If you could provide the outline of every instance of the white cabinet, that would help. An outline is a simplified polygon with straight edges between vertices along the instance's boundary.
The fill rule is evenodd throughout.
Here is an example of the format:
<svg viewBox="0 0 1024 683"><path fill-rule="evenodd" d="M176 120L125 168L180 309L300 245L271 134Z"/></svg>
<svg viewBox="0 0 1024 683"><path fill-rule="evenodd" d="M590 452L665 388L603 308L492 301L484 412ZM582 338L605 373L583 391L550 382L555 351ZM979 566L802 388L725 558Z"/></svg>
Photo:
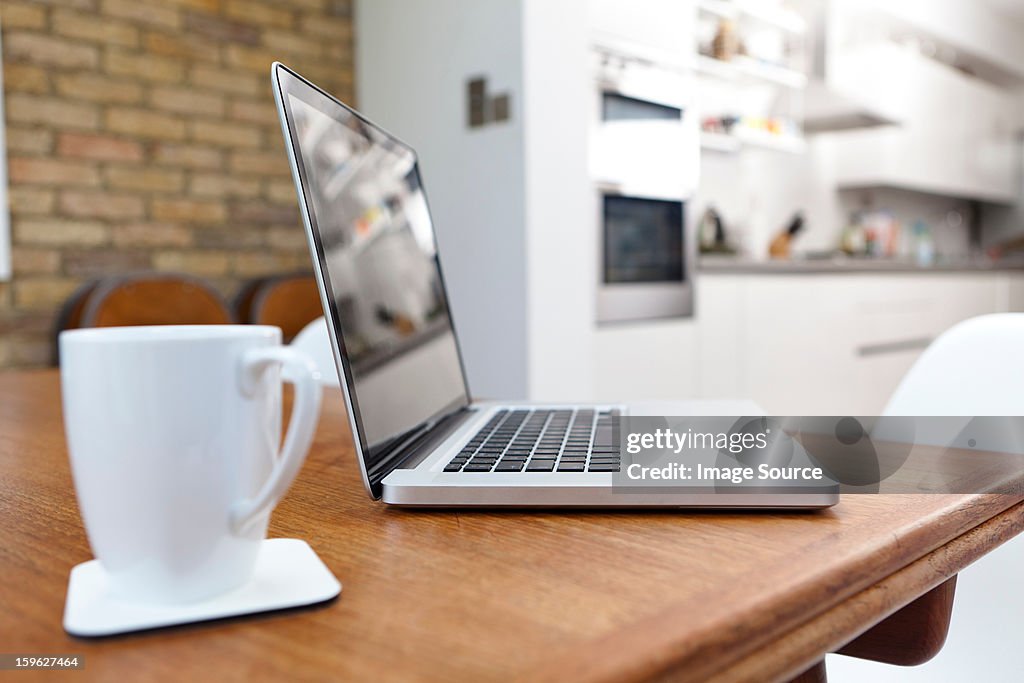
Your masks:
<svg viewBox="0 0 1024 683"><path fill-rule="evenodd" d="M944 0L940 9L918 13L897 10L895 6L905 3L866 3L843 3L849 11L832 25L839 34L830 42L836 46L829 55L830 81L836 88L875 103L901 124L897 126L831 134L827 140L834 146L836 180L841 189L889 187L998 203L1012 203L1017 197L1014 148L1015 90L1024 72L1004 70L1005 60L997 62L988 52L992 44L1005 37L1001 26L990 24L987 10L961 2L959 8ZM956 57L956 67L925 55L915 44L938 45L937 51L949 61ZM969 16L977 19L974 27L958 21L965 7ZM1017 54L1019 45L1002 42L999 51ZM940 17L946 24L931 25Z"/></svg>
<svg viewBox="0 0 1024 683"><path fill-rule="evenodd" d="M949 327L970 317L1007 310L1024 310L1024 276L1003 273L881 274L854 273L831 275L703 275L700 301L717 303L715 311L698 308L700 354L698 374L702 398L740 397L752 399L772 414L793 415L837 414L874 415L882 410L896 386L926 346Z"/></svg>

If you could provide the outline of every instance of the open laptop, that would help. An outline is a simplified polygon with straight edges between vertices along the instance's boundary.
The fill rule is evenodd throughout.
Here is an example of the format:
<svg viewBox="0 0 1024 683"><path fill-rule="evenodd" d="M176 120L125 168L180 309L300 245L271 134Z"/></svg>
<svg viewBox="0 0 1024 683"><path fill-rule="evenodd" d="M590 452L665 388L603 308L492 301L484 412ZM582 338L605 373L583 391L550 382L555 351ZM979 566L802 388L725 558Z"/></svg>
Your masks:
<svg viewBox="0 0 1024 683"><path fill-rule="evenodd" d="M619 507L814 508L835 504L835 492L733 493L625 490L612 484L622 465L618 443L612 442L612 421L629 411L626 405L543 405L472 401L448 304L432 223L414 150L279 62L271 68L273 88L364 482L372 497L393 505L459 507Z"/></svg>

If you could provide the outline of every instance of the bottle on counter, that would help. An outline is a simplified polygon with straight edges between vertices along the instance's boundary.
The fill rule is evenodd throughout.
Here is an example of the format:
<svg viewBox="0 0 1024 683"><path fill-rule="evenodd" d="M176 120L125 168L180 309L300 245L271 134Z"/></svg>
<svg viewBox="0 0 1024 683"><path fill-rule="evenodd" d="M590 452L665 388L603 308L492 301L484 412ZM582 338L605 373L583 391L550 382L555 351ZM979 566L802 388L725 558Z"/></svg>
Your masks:
<svg viewBox="0 0 1024 683"><path fill-rule="evenodd" d="M919 266L930 266L934 264L936 255L935 242L928 224L919 219L913 225L912 230L914 241L915 260Z"/></svg>
<svg viewBox="0 0 1024 683"><path fill-rule="evenodd" d="M840 247L841 251L849 256L863 256L866 252L865 229L864 229L862 212L856 211L851 213L848 223L843 230L841 238Z"/></svg>
<svg viewBox="0 0 1024 683"><path fill-rule="evenodd" d="M799 232L803 229L805 221L802 212L796 212L788 226L773 239L769 245L769 256L773 259L788 259L791 255L792 242Z"/></svg>

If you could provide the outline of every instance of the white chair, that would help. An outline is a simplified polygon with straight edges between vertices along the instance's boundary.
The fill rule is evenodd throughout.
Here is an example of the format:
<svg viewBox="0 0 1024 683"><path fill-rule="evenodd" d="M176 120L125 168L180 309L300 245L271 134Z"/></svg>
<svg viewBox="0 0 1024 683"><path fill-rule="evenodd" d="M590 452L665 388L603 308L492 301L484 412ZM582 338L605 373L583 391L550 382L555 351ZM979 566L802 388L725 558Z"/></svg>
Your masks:
<svg viewBox="0 0 1024 683"><path fill-rule="evenodd" d="M1024 575L1024 537L1016 537L959 573L950 628L945 646L934 659L918 667L905 668L834 655L828 656L828 676L831 683L871 680L875 683L929 682L938 683L971 680L1006 681L1021 680L1020 650L1024 642L1021 625L1024 603L1020 577ZM1024 312L982 316L957 324L942 335L924 352L899 385L885 409L885 415L936 416L1024 416Z"/></svg>
<svg viewBox="0 0 1024 683"><path fill-rule="evenodd" d="M322 386L340 387L340 382L326 323L325 318L321 316L306 325L293 339L290 346L307 354L314 362L319 372Z"/></svg>

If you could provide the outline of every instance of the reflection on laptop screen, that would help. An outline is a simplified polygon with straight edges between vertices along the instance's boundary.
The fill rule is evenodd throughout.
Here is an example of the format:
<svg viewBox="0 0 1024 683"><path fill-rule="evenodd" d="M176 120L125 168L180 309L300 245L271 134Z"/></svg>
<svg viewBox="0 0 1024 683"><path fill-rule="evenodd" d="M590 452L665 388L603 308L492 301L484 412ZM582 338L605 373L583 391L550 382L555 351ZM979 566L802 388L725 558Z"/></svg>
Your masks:
<svg viewBox="0 0 1024 683"><path fill-rule="evenodd" d="M370 459L398 437L429 419L468 402L465 384L437 259L433 228L413 151L341 107L333 107L328 114L289 93L289 99L307 191L311 195L314 230L322 246L321 261L351 373L353 399Z"/></svg>

